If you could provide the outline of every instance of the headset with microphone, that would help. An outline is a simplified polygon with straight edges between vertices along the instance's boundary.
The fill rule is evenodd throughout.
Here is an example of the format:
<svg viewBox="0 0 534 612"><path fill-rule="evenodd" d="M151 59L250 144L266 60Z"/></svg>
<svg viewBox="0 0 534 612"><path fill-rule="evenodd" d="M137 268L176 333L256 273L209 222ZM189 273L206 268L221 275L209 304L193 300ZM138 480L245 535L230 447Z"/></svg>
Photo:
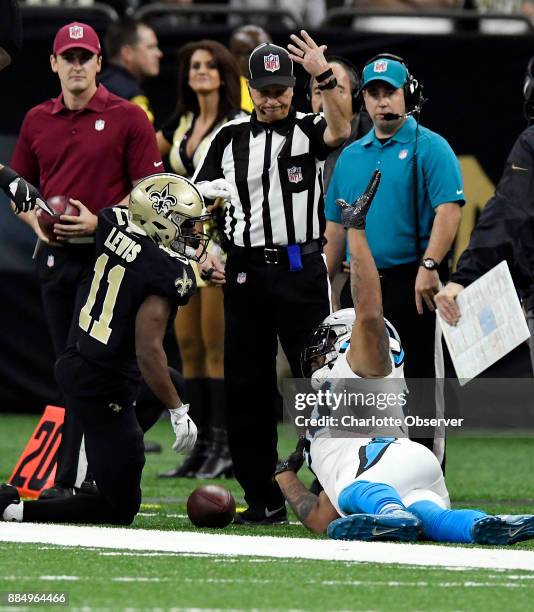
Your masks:
<svg viewBox="0 0 534 612"><path fill-rule="evenodd" d="M415 254L418 262L421 258L423 253L420 244L420 224L418 204L418 156L419 120L421 111L423 106L426 101L423 94L423 85L411 74L406 62L399 56L387 53L382 53L373 57L367 61L362 70L362 74L366 67L380 59L398 62L406 69L406 78L403 86L405 105L405 112L401 114L393 113L385 113L383 117L385 121L392 121L415 115L416 123L414 149L410 160L413 180L413 200L412 204L415 239ZM359 95L362 96L363 86L360 87Z"/></svg>
<svg viewBox="0 0 534 612"><path fill-rule="evenodd" d="M406 112L401 114L393 113L385 113L383 118L387 121L391 121L415 115L419 115L425 102L427 101L423 94L423 85L411 74L407 64L404 59L397 55L386 53L382 53L373 57L365 63L362 71L372 63L381 59L399 62L403 65L406 70L407 76L403 86L405 103L406 107ZM360 87L358 94L360 98L364 87Z"/></svg>
<svg viewBox="0 0 534 612"><path fill-rule="evenodd" d="M418 104L413 110L401 114L395 113L385 113L382 118L386 121L391 121L409 117L420 113L423 104ZM425 99L423 103L427 100Z"/></svg>
<svg viewBox="0 0 534 612"><path fill-rule="evenodd" d="M361 79L358 70L355 65L345 58L338 56L329 55L325 58L328 63L332 63L340 65L345 69L349 78L351 89L352 110L353 114L359 111L361 106L360 101L360 93ZM307 101L311 108L312 93L311 88L313 77L308 77L305 84L305 96Z"/></svg>

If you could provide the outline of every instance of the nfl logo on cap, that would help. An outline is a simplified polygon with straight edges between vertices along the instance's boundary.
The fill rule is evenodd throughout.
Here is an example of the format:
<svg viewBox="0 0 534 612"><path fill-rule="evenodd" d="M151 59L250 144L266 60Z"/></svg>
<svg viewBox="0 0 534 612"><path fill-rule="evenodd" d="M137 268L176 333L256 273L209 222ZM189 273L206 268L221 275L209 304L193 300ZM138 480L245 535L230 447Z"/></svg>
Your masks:
<svg viewBox="0 0 534 612"><path fill-rule="evenodd" d="M73 22L62 27L58 30L54 39L53 48L54 55L59 55L72 48L79 48L86 49L94 54L100 55L101 51L99 39L97 34L91 26L83 23Z"/></svg>
<svg viewBox="0 0 534 612"><path fill-rule="evenodd" d="M374 64L374 72L378 73L382 73L387 71L388 62L385 60L376 60Z"/></svg>
<svg viewBox="0 0 534 612"><path fill-rule="evenodd" d="M84 34L84 31L82 26L76 25L74 26L70 26L69 29L69 35L71 39L79 39L83 38Z"/></svg>
<svg viewBox="0 0 534 612"><path fill-rule="evenodd" d="M264 57L264 67L266 71L270 72L274 72L280 70L280 65L279 56L272 53Z"/></svg>

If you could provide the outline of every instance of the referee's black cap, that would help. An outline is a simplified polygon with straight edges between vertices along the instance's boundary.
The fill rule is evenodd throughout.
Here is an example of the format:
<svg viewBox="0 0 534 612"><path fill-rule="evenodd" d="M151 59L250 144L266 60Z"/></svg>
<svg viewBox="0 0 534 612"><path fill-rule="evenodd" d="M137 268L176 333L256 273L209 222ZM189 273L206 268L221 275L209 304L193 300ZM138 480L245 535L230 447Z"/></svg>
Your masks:
<svg viewBox="0 0 534 612"><path fill-rule="evenodd" d="M277 85L289 87L295 87L296 78L293 74L293 62L288 52L282 47L269 43L263 43L254 49L249 58L250 86L255 89L260 89L273 85Z"/></svg>

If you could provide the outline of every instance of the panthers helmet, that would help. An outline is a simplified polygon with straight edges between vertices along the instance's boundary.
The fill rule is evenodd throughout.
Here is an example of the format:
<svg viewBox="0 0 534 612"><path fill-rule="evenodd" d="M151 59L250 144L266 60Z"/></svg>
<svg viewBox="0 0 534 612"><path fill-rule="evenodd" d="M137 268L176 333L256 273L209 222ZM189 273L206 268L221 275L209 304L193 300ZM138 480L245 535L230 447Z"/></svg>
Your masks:
<svg viewBox="0 0 534 612"><path fill-rule="evenodd" d="M345 343L349 343L354 322L356 315L354 308L346 308L337 311L329 315L313 332L308 345L301 353L301 367L303 376L309 378L316 370L324 368L331 369L342 347Z"/></svg>
<svg viewBox="0 0 534 612"><path fill-rule="evenodd" d="M129 216L131 223L141 229L156 244L195 261L200 261L204 256L210 237L201 231L203 221L210 218L210 214L203 214L204 206L203 197L194 184L184 177L169 173L161 173L146 177L135 186L130 195Z"/></svg>
<svg viewBox="0 0 534 612"><path fill-rule="evenodd" d="M330 315L313 331L308 347L301 353L301 367L303 376L307 378L311 377L315 387L328 379L331 370L340 353L348 350L353 326L356 319L356 313L354 308L345 308ZM404 353L399 335L395 328L385 317L384 321L389 337L390 350L396 368L401 367L404 361Z"/></svg>

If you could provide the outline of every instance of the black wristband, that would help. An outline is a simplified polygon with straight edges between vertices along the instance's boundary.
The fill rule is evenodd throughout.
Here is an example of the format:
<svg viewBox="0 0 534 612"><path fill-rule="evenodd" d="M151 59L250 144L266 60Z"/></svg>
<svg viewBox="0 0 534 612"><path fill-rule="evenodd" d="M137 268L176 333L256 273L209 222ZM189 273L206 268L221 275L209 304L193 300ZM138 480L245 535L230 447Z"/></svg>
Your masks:
<svg viewBox="0 0 534 612"><path fill-rule="evenodd" d="M275 477L280 474L285 472L290 471L296 474L295 468L291 466L291 462L287 459L277 464L273 477Z"/></svg>
<svg viewBox="0 0 534 612"><path fill-rule="evenodd" d="M332 68L328 68L326 71L315 77L315 79L318 83L323 81L327 78L333 75L333 71Z"/></svg>
<svg viewBox="0 0 534 612"><path fill-rule="evenodd" d="M16 179L20 177L14 170L7 166L4 166L0 171L0 188L4 189L8 187L10 183Z"/></svg>
<svg viewBox="0 0 534 612"><path fill-rule="evenodd" d="M321 91L333 89L337 86L338 83L336 78L335 77L323 85L318 85L318 89Z"/></svg>

